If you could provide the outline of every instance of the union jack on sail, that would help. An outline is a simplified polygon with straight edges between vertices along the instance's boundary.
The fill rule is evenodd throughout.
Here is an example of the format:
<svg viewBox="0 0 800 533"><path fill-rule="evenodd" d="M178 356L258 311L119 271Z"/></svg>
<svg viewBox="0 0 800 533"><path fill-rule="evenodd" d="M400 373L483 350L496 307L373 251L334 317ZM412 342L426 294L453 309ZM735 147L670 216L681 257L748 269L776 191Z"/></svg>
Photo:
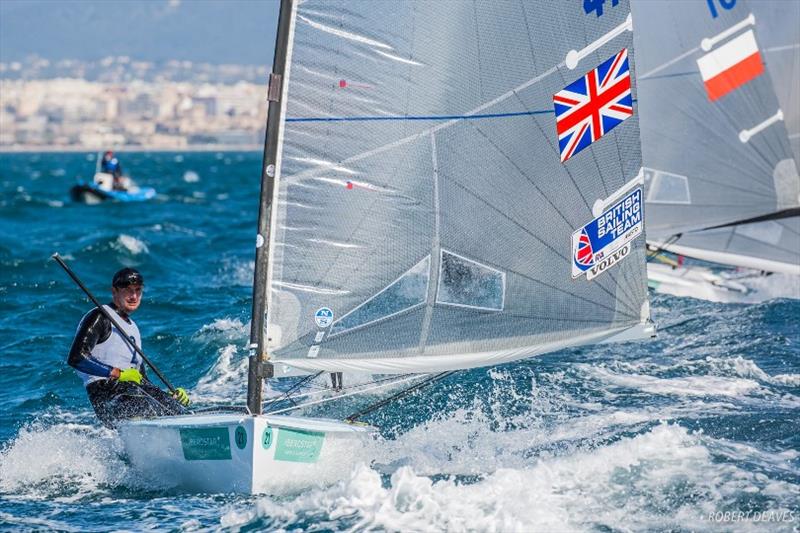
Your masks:
<svg viewBox="0 0 800 533"><path fill-rule="evenodd" d="M622 50L553 96L560 153L562 163L597 140L633 114L630 72L627 48Z"/></svg>

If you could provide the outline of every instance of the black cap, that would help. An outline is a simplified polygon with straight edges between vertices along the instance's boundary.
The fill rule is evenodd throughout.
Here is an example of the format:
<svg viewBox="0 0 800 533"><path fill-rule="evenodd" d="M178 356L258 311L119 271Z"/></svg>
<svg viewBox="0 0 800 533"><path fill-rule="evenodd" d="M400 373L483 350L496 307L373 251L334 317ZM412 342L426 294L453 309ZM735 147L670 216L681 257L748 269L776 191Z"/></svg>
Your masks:
<svg viewBox="0 0 800 533"><path fill-rule="evenodd" d="M144 283L143 277L139 271L135 269L126 267L115 273L112 280L112 286L116 288L124 288L130 285L143 285Z"/></svg>

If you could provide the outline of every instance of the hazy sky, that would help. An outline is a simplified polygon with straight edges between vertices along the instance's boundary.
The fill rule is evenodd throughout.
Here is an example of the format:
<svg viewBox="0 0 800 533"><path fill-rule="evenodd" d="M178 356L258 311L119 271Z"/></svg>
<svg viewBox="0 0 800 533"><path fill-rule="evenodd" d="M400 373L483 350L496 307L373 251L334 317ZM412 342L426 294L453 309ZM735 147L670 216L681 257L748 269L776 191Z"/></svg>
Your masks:
<svg viewBox="0 0 800 533"><path fill-rule="evenodd" d="M14 61L35 54L47 59L98 59L104 57L125 55L135 59L154 61L176 59L200 62L271 65L279 5L278 0L0 0L0 62Z"/></svg>

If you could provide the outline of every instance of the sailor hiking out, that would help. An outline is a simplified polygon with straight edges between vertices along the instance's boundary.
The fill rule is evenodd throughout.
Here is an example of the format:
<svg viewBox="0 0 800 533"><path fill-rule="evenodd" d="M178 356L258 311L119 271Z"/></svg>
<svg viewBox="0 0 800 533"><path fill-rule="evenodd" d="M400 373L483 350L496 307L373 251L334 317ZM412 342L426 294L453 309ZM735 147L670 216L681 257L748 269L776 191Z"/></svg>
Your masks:
<svg viewBox="0 0 800 533"><path fill-rule="evenodd" d="M124 268L115 274L112 281L112 303L103 306L122 328L122 332L97 308L87 313L80 322L68 356L68 364L74 368L82 379L90 401L96 414L103 424L109 427L115 427L118 421L138 417L149 417L182 414L190 399L183 388L178 388L172 396L151 383L146 375L143 358L122 338L123 334L141 348L141 336L137 326L130 316L141 304L144 281L142 276L136 269Z"/></svg>

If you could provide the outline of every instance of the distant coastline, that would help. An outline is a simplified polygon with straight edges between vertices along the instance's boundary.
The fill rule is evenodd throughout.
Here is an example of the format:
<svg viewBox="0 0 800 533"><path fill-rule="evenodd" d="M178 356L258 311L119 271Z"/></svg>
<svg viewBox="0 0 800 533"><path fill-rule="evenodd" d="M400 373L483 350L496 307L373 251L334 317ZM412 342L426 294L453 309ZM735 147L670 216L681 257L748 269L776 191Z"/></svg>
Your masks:
<svg viewBox="0 0 800 533"><path fill-rule="evenodd" d="M258 152L263 151L263 145L234 145L212 144L205 144L180 147L150 146L139 145L100 147L66 145L62 146L16 145L0 146L0 154L29 153L77 153L81 152L94 153L110 148L120 153L145 152Z"/></svg>

